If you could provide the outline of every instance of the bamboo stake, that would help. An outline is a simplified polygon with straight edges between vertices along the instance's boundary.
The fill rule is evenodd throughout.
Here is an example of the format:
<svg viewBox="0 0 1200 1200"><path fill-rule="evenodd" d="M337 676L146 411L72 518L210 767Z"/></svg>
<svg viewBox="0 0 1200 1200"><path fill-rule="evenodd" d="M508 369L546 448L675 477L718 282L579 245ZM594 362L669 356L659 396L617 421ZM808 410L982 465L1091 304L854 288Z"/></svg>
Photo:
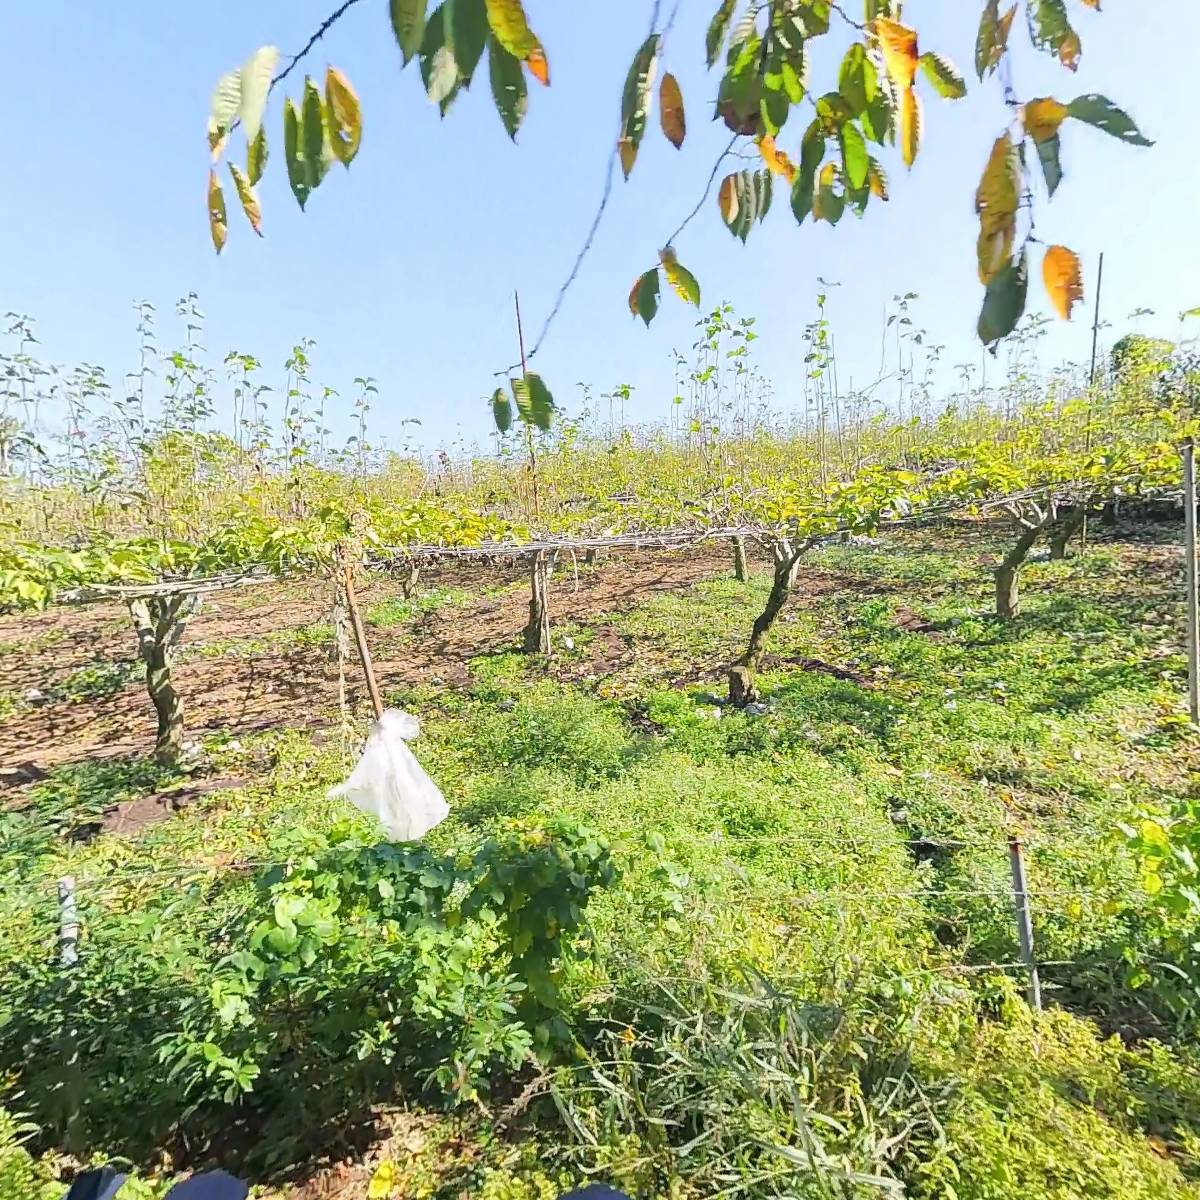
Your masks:
<svg viewBox="0 0 1200 1200"><path fill-rule="evenodd" d="M370 651L358 606L353 576L353 567L349 556L343 552L341 556L342 560L347 610L376 720L382 717L384 710L375 674Z"/></svg>
<svg viewBox="0 0 1200 1200"><path fill-rule="evenodd" d="M1031 1008L1040 1013L1042 1006L1039 972L1034 955L1032 922L1028 898L1028 891L1024 865L1023 846L1019 838L1013 837L1008 840L1014 904L1021 961L1025 965L1028 975L1028 1000Z"/></svg>

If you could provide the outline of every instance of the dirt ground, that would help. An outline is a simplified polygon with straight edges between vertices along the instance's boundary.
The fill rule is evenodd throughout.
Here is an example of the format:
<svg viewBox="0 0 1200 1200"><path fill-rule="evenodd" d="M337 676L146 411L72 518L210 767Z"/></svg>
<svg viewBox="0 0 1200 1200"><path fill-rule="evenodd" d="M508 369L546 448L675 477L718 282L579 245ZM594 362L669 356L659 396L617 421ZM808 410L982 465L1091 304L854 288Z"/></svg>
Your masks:
<svg viewBox="0 0 1200 1200"><path fill-rule="evenodd" d="M312 579L265 584L217 595L189 624L174 675L184 700L188 733L195 738L220 729L235 735L273 727L316 728L331 724L337 709L338 671L332 644L266 643L239 654L235 645L328 621L333 588L327 581ZM425 572L420 587L487 591L465 605L447 605L387 628L367 627L382 691L426 681L466 686L472 657L514 648L527 615L528 597L517 569L450 563ZM32 703L0 720L0 787L29 781L54 766L91 758L137 755L153 749L153 712L136 672L125 686L109 696ZM25 698L33 689L45 694L83 668L103 663L133 662L136 644L127 613L119 603L99 603L0 618L0 692ZM551 620L563 622L619 611L657 592L677 591L730 570L728 554L716 546L680 552L639 552L605 560L575 575L569 562L557 570L551 588ZM634 652L614 629L603 625L593 630L589 670L605 675ZM399 581L374 575L359 586L361 608L401 596ZM352 706L366 701L356 662L348 664L348 693ZM196 651L206 646L226 651L200 657Z"/></svg>

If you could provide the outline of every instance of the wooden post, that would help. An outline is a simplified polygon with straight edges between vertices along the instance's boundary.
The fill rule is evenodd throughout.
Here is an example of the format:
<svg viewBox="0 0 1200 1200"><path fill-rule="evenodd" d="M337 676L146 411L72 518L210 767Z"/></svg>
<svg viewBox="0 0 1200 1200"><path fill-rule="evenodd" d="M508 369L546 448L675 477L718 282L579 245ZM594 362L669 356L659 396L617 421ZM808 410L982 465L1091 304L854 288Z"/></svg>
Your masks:
<svg viewBox="0 0 1200 1200"><path fill-rule="evenodd" d="M353 577L353 566L349 555L341 552L346 599L346 606L376 720L382 717L384 710L362 621L358 606Z"/></svg>
<svg viewBox="0 0 1200 1200"><path fill-rule="evenodd" d="M1031 1007L1039 1013L1042 1009L1039 973L1034 955L1032 923L1028 899L1022 844L1019 838L1012 836L1009 840L1009 850L1015 914L1021 960L1024 964L1028 973L1028 1000Z"/></svg>
<svg viewBox="0 0 1200 1200"><path fill-rule="evenodd" d="M530 572L531 592L529 610L529 619L524 631L523 645L526 653L547 655L551 654L550 624L548 604L548 565L545 551L535 551L530 558Z"/></svg>
<svg viewBox="0 0 1200 1200"><path fill-rule="evenodd" d="M1182 447L1185 524L1185 562L1188 670L1189 713L1193 725L1200 725L1200 613L1197 589L1197 505L1194 442L1189 438Z"/></svg>
<svg viewBox="0 0 1200 1200"><path fill-rule="evenodd" d="M60 962L63 968L73 967L79 958L77 948L79 929L74 880L72 876L64 876L58 880L58 893L60 909L60 929L59 940Z"/></svg>

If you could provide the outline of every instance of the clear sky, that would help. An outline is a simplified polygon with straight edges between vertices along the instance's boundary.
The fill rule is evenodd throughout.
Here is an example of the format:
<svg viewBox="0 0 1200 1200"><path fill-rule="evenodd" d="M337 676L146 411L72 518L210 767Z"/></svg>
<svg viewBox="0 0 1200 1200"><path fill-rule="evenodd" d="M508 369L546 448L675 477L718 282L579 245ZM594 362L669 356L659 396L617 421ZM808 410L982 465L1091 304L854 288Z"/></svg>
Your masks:
<svg viewBox="0 0 1200 1200"><path fill-rule="evenodd" d="M398 437L402 418L421 417L427 445L486 434L492 375L516 357L511 292L518 286L532 339L574 257L598 200L627 65L648 27L650 4L631 0L526 0L551 61L553 88L531 87L530 110L517 147L504 134L482 77L442 121L425 100L415 62L402 74L383 0L361 0L310 56L309 70L319 77L329 60L347 72L366 113L362 151L348 174L336 167L301 215L288 189L282 160L279 92L266 117L274 155L261 186L266 238L253 237L224 178L230 210L229 243L219 259L212 252L204 210L206 105L216 78L265 42L292 54L335 5L334 0L128 0L107 4L67 0L9 1L0 16L8 113L8 167L0 194L0 307L34 315L48 359L101 363L117 378L135 362L132 301L145 297L159 307L161 344L174 341L173 301L194 289L208 318L204 341L216 361L234 347L277 367L300 336L316 339L314 376L348 394L355 374L374 374L382 388L374 432ZM758 362L785 407L801 395L802 326L812 318L818 277L841 282L830 298L842 380L867 381L877 372L884 307L895 292L919 292L917 318L946 349L945 362L978 361L973 194L987 151L1007 121L997 81L978 85L971 66L979 0L910 0L906 15L922 29L922 46L952 57L969 79L968 99L942 102L925 87L926 140L911 176L888 150L893 200L837 227L797 225L782 201L744 247L727 234L712 199L676 246L701 281L706 305L724 298L759 321ZM1104 310L1119 335L1137 306L1154 308L1141 330L1178 338L1180 310L1200 303L1199 169L1193 80L1200 19L1197 0L1109 0L1100 15L1067 0L1085 48L1077 77L1032 49L1018 24L1015 82L1023 97L1103 92L1127 109L1156 146L1140 151L1075 122L1063 127L1065 180L1052 205L1039 198L1038 235L1073 247L1084 259L1090 306L1097 254L1106 251ZM671 350L691 345L695 313L670 296L648 332L625 308L630 283L697 199L727 133L709 120L718 77L703 70L703 34L715 0L683 0L664 60L680 79L689 112L689 140L677 153L652 125L630 183L619 181L596 244L537 363L561 403L574 403L576 382L634 385L630 418L664 416L673 390ZM1089 321L1056 328L1043 353L1051 359L1087 357ZM838 36L815 56L814 87L825 91L835 81ZM802 128L796 116L779 140L794 156ZM1047 311L1037 264L1030 306Z"/></svg>

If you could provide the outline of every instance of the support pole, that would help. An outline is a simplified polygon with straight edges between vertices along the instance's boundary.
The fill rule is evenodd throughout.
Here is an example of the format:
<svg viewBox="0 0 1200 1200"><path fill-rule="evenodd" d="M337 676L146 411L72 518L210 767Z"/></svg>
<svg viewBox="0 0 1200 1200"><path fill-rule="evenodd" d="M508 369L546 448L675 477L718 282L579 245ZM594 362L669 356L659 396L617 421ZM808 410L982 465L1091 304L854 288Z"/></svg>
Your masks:
<svg viewBox="0 0 1200 1200"><path fill-rule="evenodd" d="M1034 955L1032 922L1028 899L1022 843L1019 838L1013 837L1008 840L1014 904L1021 961L1028 971L1028 1002L1033 1010L1040 1012L1042 1008L1039 973Z"/></svg>
<svg viewBox="0 0 1200 1200"><path fill-rule="evenodd" d="M1104 255L1101 251L1099 259L1094 310L1093 332L1089 381L1089 400L1085 438L1086 448L1090 453L1092 442L1092 431L1091 426L1094 409L1094 390L1096 379L1096 365L1100 316L1100 305L1103 276ZM1088 535L1088 517L1085 503L1083 519L1080 534L1080 550L1086 550Z"/></svg>
<svg viewBox="0 0 1200 1200"><path fill-rule="evenodd" d="M1200 725L1200 601L1197 590L1197 504L1194 442L1189 438L1182 447L1185 524L1185 562L1188 670L1189 713L1192 725Z"/></svg>
<svg viewBox="0 0 1200 1200"><path fill-rule="evenodd" d="M384 710L362 621L358 606L353 576L353 567L350 556L342 552L342 560L347 610L376 720L381 718Z"/></svg>

